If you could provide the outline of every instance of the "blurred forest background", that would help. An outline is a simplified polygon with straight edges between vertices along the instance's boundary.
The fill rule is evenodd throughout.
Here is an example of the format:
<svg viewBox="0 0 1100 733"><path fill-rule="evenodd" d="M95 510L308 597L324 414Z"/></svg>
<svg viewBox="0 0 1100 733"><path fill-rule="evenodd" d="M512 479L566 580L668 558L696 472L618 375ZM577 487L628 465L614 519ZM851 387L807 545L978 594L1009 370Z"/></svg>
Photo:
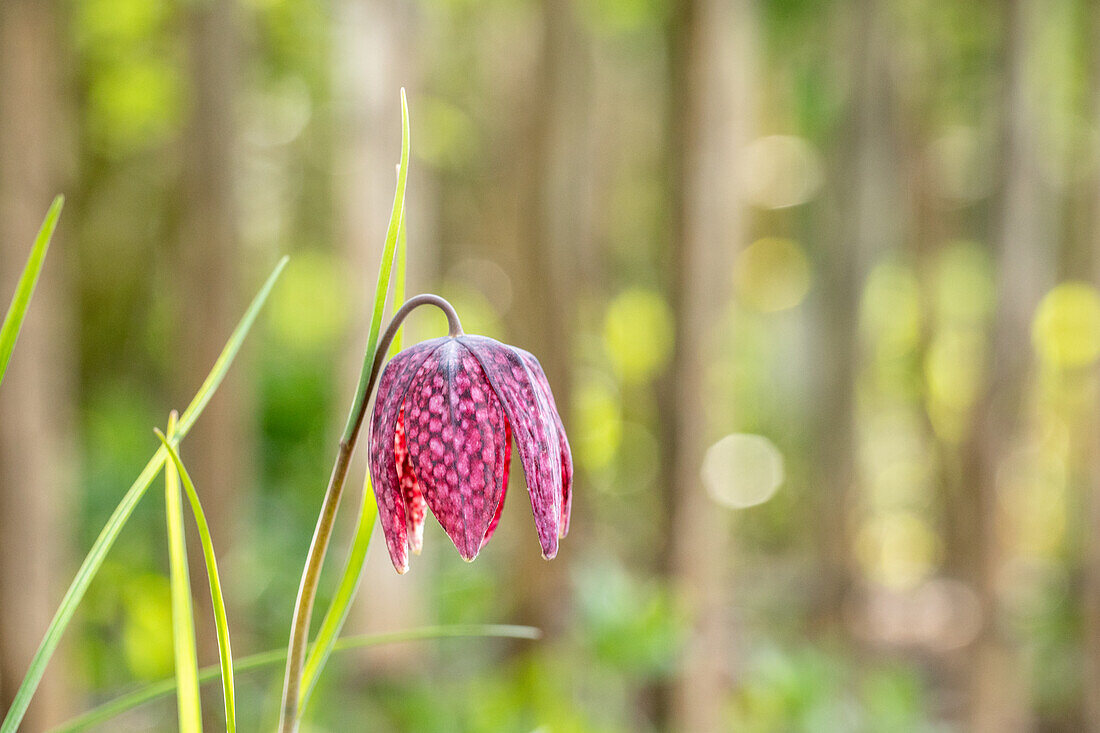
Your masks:
<svg viewBox="0 0 1100 733"><path fill-rule="evenodd" d="M191 397L254 291L283 252L293 257L240 361L182 449L211 516L238 654L284 647L299 573L356 378L392 192L400 136L398 87L409 88L414 153L409 198L410 293L433 290L454 301L467 329L525 347L541 357L562 410L578 464L573 529L554 563L541 561L518 463L501 529L474 565L466 566L434 523L410 574L399 579L377 546L346 634L452 622L529 622L546 630L544 641L449 640L346 653L334 663L311 715L310 731L1100 731L1100 45L1100 8L1085 0L31 0L0 0L0 292L6 300L53 194L69 200L0 399L0 711L10 700L76 565L157 443L151 431ZM25 729L40 730L136 684L172 674L164 510L153 490L109 555L38 695ZM282 677L276 668L238 678L244 730L273 726ZM110 730L158 730L173 725L173 701L133 711ZM206 591L198 578L201 659L217 660ZM410 339L443 334L442 317L424 312L410 321ZM328 564L339 569L351 524L345 522ZM359 496L349 491L343 518L354 516ZM215 685L204 709L220 709Z"/></svg>

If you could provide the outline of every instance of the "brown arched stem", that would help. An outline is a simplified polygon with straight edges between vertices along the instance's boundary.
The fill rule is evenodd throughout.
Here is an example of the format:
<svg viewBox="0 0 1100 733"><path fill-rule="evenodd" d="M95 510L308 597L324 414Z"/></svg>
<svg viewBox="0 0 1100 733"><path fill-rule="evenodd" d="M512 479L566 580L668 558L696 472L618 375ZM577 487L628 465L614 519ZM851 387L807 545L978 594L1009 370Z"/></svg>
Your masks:
<svg viewBox="0 0 1100 733"><path fill-rule="evenodd" d="M361 376L360 384L339 449L317 522L300 583L291 627L279 730L283 733L294 733L298 729L300 685L307 645L311 617L321 571L353 453L362 426L370 396L377 382L387 351L403 321L416 308L423 305L433 305L441 309L447 317L450 337L464 335L455 309L442 297L432 294L421 294L409 299L397 310L376 346L369 373Z"/></svg>

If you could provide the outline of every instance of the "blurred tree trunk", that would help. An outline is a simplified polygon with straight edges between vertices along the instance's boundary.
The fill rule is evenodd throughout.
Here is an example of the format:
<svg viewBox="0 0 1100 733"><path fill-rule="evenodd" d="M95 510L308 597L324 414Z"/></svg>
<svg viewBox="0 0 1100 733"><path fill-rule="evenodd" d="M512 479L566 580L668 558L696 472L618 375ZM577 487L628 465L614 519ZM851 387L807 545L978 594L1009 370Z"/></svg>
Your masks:
<svg viewBox="0 0 1100 733"><path fill-rule="evenodd" d="M969 727L977 733L1023 731L1031 726L1025 668L1005 635L999 589L1006 553L997 470L1021 435L1025 414L1024 401L1030 376L1031 353L1030 330L1031 316L1049 281L1051 267L1044 247L1046 198L1039 176L1040 122L1028 77L1041 5L1033 0L1012 0L1003 4L1005 44L1002 108L1003 139L1000 198L998 202L998 221L992 230L997 238L998 291L984 393L977 403L966 455L965 482L971 492L968 516L972 519L973 555L968 559L970 579L980 597L984 625L968 656Z"/></svg>
<svg viewBox="0 0 1100 733"><path fill-rule="evenodd" d="M570 424L572 336L575 314L576 253L581 233L577 227L582 218L575 196L589 172L583 144L584 124L577 114L587 108L584 82L588 60L583 38L569 3L546 0L539 5L534 32L539 48L522 100L524 112L515 148L515 225L512 321L516 344L534 353L542 364L567 430ZM516 567L514 582L520 602L517 620L537 626L552 635L562 631L570 604L567 557L576 540L561 544L562 560L547 564L536 552L524 551ZM511 504L525 491L513 480ZM522 531L522 541L529 547L529 532Z"/></svg>
<svg viewBox="0 0 1100 733"><path fill-rule="evenodd" d="M753 123L752 83L756 69L757 12L753 0L683 0L676 5L669 37L671 181L671 298L675 316L675 351L667 376L660 441L666 446L664 475L671 517L669 568L673 582L688 606L694 625L678 675L669 693L668 726L670 730L715 731L723 729L721 713L730 693L733 644L731 631L728 515L705 492L699 477L703 454L713 436L706 368L715 358L717 329L725 320L733 256L747 235L747 212L743 199L741 154L750 137Z"/></svg>
<svg viewBox="0 0 1100 733"><path fill-rule="evenodd" d="M851 5L850 24L843 29L850 35L851 50L846 71L853 90L848 120L835 162L839 188L827 229L832 232L820 287L821 307L816 349L821 367L814 464L820 482L814 506L820 566L815 625L821 633L844 633L844 614L855 587L851 553L853 509L860 485L856 394L861 369L860 308L863 289L870 270L883 253L899 246L902 238L898 210L901 200L895 173L899 150L894 117L895 99L891 74L891 31L880 2L859 0Z"/></svg>
<svg viewBox="0 0 1100 733"><path fill-rule="evenodd" d="M236 180L238 149L236 102L238 95L238 12L234 0L198 0L185 4L190 109L183 144L183 212L180 226L182 266L178 294L182 304L183 343L178 352L182 376L179 382L181 393L191 394L213 364L244 308L239 285L241 258ZM182 447L182 453L202 499L215 546L222 563L223 585L234 586L234 568L225 562L240 534L248 529L249 493L255 479L253 401L246 372L238 362ZM217 645L205 569L196 532L188 531L200 661L209 664L217 661ZM212 703L217 690L212 690L204 710L211 725L220 719L219 706ZM242 624L244 613L234 618L230 607L230 622L236 634L248 633Z"/></svg>
<svg viewBox="0 0 1100 733"><path fill-rule="evenodd" d="M64 222L48 257L0 393L0 551L0 718L9 705L61 597L60 576L69 567L63 507L71 506L73 439L71 324L64 274ZM60 109L58 6L42 0L4 0L0 5L0 295L5 311L41 221L53 196L59 192L61 154L67 147ZM48 669L23 725L28 730L42 730L70 713L65 697L64 654Z"/></svg>

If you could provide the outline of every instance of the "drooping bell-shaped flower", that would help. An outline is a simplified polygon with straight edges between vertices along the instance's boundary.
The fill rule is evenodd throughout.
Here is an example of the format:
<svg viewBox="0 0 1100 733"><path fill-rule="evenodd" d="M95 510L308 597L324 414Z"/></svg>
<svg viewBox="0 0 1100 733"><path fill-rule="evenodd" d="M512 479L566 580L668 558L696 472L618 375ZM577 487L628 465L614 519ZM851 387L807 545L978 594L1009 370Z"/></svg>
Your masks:
<svg viewBox="0 0 1100 733"><path fill-rule="evenodd" d="M370 425L369 462L381 523L393 564L400 574L408 570L408 549L420 552L426 511L430 509L466 561L472 560L488 540L498 523L505 498L513 435L524 468L543 557L555 557L559 539L568 532L571 497L572 467L570 448L546 377L537 359L530 353L483 336L459 335L427 341L400 352L387 365L380 378Z"/></svg>

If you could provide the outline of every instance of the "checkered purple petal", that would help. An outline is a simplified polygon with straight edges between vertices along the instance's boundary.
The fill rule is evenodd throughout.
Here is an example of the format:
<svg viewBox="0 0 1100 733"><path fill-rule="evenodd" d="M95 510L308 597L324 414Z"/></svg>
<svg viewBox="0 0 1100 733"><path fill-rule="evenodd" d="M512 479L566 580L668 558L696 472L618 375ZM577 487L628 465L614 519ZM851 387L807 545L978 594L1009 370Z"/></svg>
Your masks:
<svg viewBox="0 0 1100 733"><path fill-rule="evenodd" d="M481 548L502 500L506 478L507 424L499 399L489 384L480 364L460 341L452 338L439 347L422 363L405 396L405 428L410 460L427 504L465 560L472 560Z"/></svg>
<svg viewBox="0 0 1100 733"><path fill-rule="evenodd" d="M393 564L400 574L408 570L408 515L397 464L397 424L404 402L404 396L423 361L448 339L440 338L422 343L401 352L388 363L379 380L371 420L369 438L369 467L379 512L379 518Z"/></svg>
<svg viewBox="0 0 1100 733"><path fill-rule="evenodd" d="M562 421L546 376L537 358L523 349L515 348L527 366L537 386L541 388L553 414L560 445L562 480L562 505L561 524L559 532L559 538L563 538L568 534L571 509L573 467L570 447Z"/></svg>
<svg viewBox="0 0 1100 733"><path fill-rule="evenodd" d="M491 386L500 399L513 432L525 473L543 556L549 559L556 555L562 517L563 484L562 479L562 454L554 410L525 361L515 349L489 338L481 336L460 336L457 340L471 352L480 364Z"/></svg>

